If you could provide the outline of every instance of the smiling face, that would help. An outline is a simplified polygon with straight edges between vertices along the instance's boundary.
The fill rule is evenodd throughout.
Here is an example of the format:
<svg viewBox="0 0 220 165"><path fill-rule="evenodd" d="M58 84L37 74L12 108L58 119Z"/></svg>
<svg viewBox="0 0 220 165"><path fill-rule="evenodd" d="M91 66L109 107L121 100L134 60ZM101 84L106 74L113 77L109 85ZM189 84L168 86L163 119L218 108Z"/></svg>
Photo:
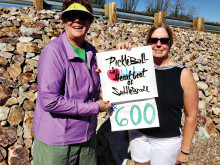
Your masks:
<svg viewBox="0 0 220 165"><path fill-rule="evenodd" d="M154 58L168 58L168 54L170 47L170 42L167 43L169 44L162 44L160 40L158 40L157 43L149 43L152 47L152 51ZM169 36L165 28L161 27L157 29L152 33L151 38L159 38L157 39L165 38L169 38Z"/></svg>
<svg viewBox="0 0 220 165"><path fill-rule="evenodd" d="M82 46L84 42L85 36L89 28L91 23L90 22L89 17L86 17L83 12L73 12L67 17L66 18L64 22L65 29L68 40L74 45L78 47L82 47ZM72 14L72 18L71 16Z"/></svg>

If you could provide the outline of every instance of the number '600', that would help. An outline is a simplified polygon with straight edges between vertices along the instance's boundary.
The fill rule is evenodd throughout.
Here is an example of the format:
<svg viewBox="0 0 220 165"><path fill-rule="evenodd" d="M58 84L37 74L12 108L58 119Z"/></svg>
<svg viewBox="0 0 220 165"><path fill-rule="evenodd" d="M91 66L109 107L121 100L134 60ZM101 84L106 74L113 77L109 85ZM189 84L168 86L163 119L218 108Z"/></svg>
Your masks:
<svg viewBox="0 0 220 165"><path fill-rule="evenodd" d="M153 123L155 119L156 113L154 107L149 103L147 103L144 108L143 114L143 118L145 122L149 125ZM138 105L133 105L130 110L130 115L131 121L133 124L134 125L138 125L140 124L142 120L142 116L141 111ZM123 107L122 107L118 109L115 115L115 119L116 123L120 126L126 126L128 123L128 119L126 118L122 118L119 122L118 119L118 115L121 110L125 108ZM153 111L152 116L150 120L148 120L146 115L148 108L151 108ZM134 121L134 119L133 115L135 108L138 112L138 117L137 121Z"/></svg>

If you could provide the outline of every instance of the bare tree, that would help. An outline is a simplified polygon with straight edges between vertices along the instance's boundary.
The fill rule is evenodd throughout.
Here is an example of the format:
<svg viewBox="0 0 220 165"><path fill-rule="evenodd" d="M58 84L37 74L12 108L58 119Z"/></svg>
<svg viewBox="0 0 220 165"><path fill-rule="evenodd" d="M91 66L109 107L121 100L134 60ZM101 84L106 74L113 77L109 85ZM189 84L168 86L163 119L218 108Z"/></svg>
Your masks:
<svg viewBox="0 0 220 165"><path fill-rule="evenodd" d="M166 0L163 6L163 11L167 11L168 12L169 7L170 9L171 0Z"/></svg>
<svg viewBox="0 0 220 165"><path fill-rule="evenodd" d="M192 19L196 17L197 13L197 8L193 6L189 6L186 1L187 0L173 0L173 3L171 7L172 8L171 11L170 16L172 16L182 18Z"/></svg>
<svg viewBox="0 0 220 165"><path fill-rule="evenodd" d="M146 6L146 11L144 12L152 14L156 13L160 11L166 11L167 13L167 15L176 17L183 18L192 19L196 17L197 13L197 8L193 6L188 6L186 0L150 0L145 0Z"/></svg>
<svg viewBox="0 0 220 165"><path fill-rule="evenodd" d="M121 8L124 9L131 11L135 11L138 4L138 1L140 0L120 0Z"/></svg>
<svg viewBox="0 0 220 165"><path fill-rule="evenodd" d="M172 8L171 15L175 17L178 17L178 15L184 14L186 9L186 0L173 0Z"/></svg>
<svg viewBox="0 0 220 165"><path fill-rule="evenodd" d="M146 12L149 13L155 13L160 11L164 11L169 12L169 9L171 5L171 0L146 0Z"/></svg>
<svg viewBox="0 0 220 165"><path fill-rule="evenodd" d="M89 1L93 4L101 5L105 5L106 1L107 0L91 0Z"/></svg>
<svg viewBox="0 0 220 165"><path fill-rule="evenodd" d="M154 7L154 0L146 0L147 5L146 6L146 12L149 13L154 13L155 8Z"/></svg>
<svg viewBox="0 0 220 165"><path fill-rule="evenodd" d="M187 17L191 19L195 19L196 18L198 9L194 6L191 6L188 11L186 15Z"/></svg>

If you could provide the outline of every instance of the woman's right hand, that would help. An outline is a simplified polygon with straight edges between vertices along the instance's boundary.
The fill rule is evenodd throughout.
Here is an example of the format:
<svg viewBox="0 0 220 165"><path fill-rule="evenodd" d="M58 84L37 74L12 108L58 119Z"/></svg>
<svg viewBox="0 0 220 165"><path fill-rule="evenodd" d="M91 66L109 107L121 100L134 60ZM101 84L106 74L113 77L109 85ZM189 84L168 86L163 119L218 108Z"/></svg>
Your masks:
<svg viewBox="0 0 220 165"><path fill-rule="evenodd" d="M99 74L101 71L102 70L98 68L96 69L95 70L96 74Z"/></svg>
<svg viewBox="0 0 220 165"><path fill-rule="evenodd" d="M97 101L96 101L99 105L99 109L100 111L104 111L108 110L108 107L109 109L112 105L109 101L99 100Z"/></svg>
<svg viewBox="0 0 220 165"><path fill-rule="evenodd" d="M125 49L130 51L131 49L131 43L125 42L121 42L117 44L117 49L120 50L121 49Z"/></svg>

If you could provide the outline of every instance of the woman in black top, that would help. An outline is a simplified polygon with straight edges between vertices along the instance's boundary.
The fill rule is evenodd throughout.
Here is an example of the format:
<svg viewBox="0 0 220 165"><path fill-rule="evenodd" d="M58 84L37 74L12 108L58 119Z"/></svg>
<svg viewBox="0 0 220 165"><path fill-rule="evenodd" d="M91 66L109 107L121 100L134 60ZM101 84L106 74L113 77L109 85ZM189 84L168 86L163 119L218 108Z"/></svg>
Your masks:
<svg viewBox="0 0 220 165"><path fill-rule="evenodd" d="M173 35L171 29L163 23L152 26L148 33L146 40L147 40L147 45L151 45L154 59L155 69L158 91L158 98L155 98L157 104L160 127L136 130L129 131L131 155L134 160L136 165L148 165L151 161L151 165L169 165L180 164L189 160L190 147L195 131L197 122L198 100L198 89L190 70L181 65L179 65L168 58L168 54L173 43ZM183 131L182 130L181 120L182 114L181 109L184 108L185 116L185 121ZM122 43L118 45L120 49L129 49L132 47L127 43ZM182 132L182 138L180 137Z"/></svg>

